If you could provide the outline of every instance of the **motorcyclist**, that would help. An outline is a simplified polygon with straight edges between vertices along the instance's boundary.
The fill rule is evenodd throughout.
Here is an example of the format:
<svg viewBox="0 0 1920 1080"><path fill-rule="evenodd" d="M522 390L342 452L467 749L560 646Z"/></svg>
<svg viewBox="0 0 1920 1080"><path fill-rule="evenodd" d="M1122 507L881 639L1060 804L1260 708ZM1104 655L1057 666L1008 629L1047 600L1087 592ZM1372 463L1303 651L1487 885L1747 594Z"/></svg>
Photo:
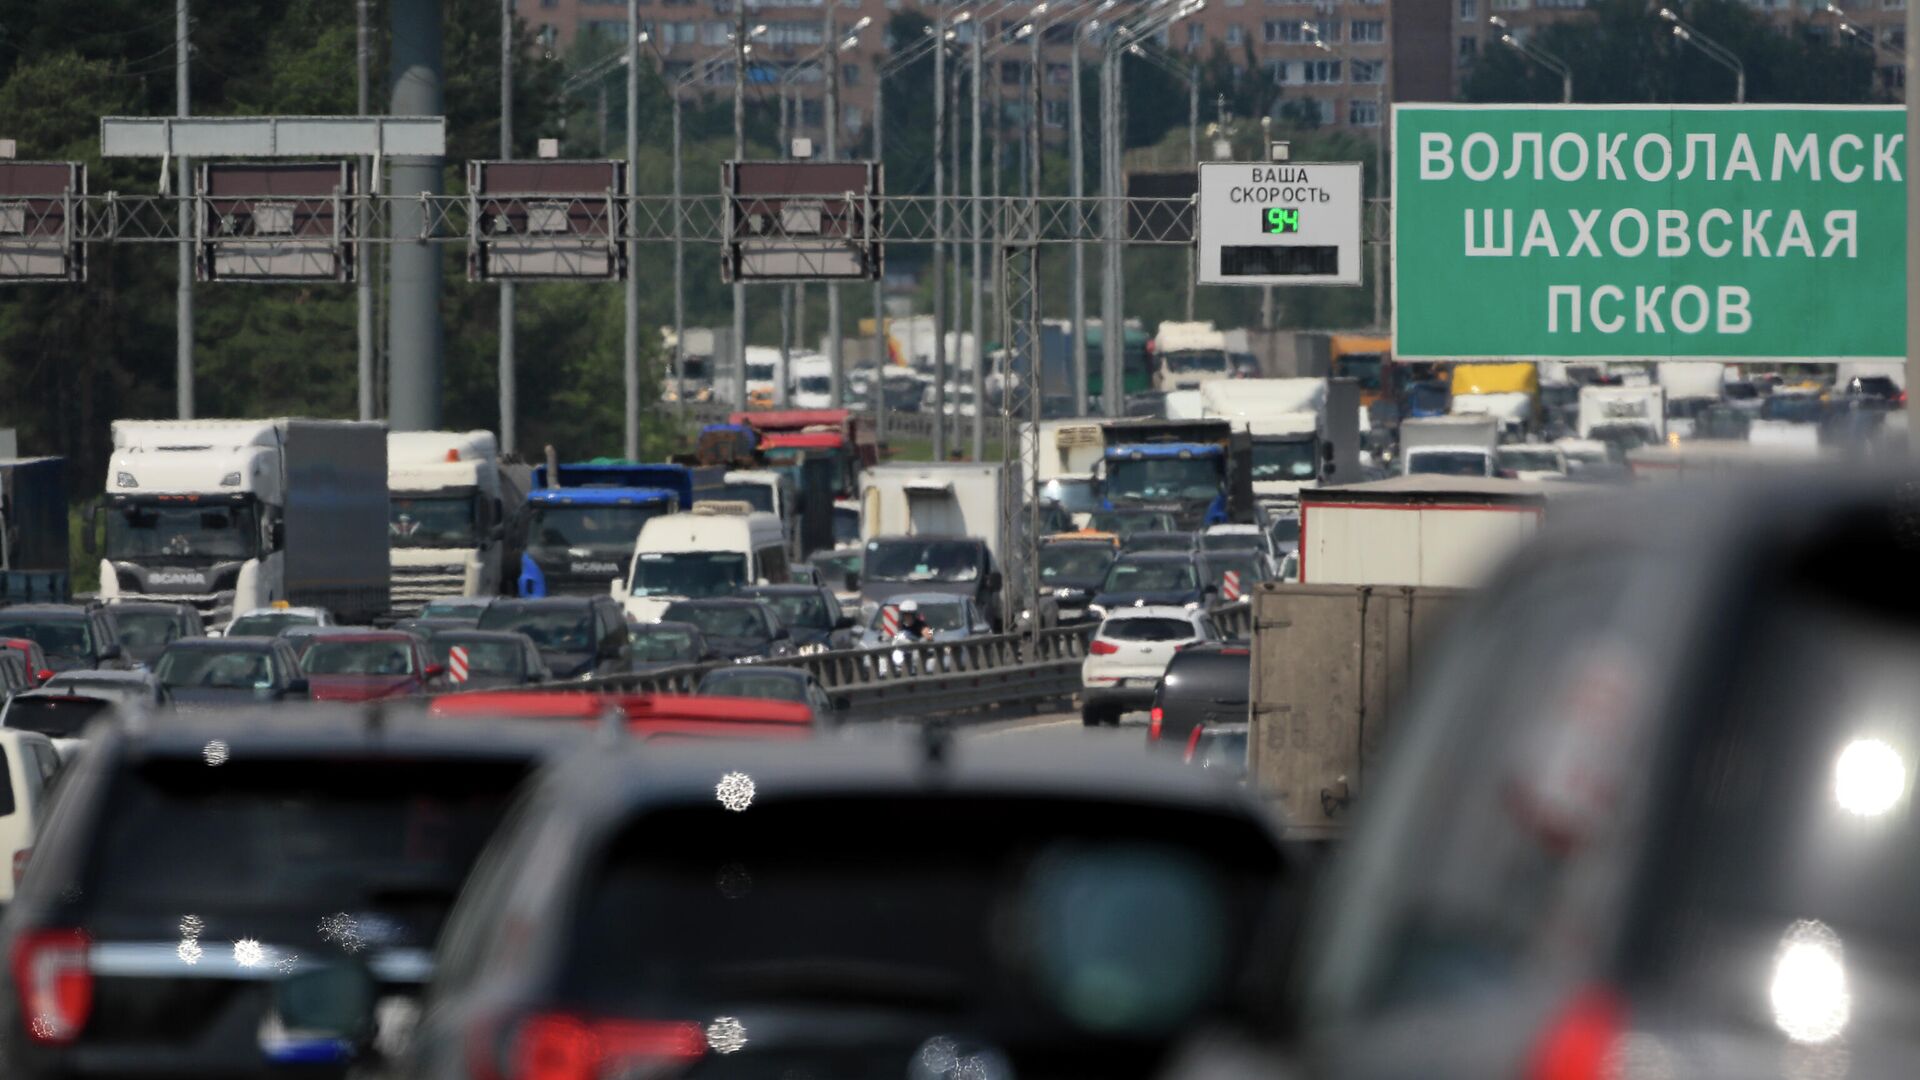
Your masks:
<svg viewBox="0 0 1920 1080"><path fill-rule="evenodd" d="M915 600L905 600L899 606L900 619L899 624L899 635L909 641L932 639L934 632L932 627L921 613Z"/></svg>

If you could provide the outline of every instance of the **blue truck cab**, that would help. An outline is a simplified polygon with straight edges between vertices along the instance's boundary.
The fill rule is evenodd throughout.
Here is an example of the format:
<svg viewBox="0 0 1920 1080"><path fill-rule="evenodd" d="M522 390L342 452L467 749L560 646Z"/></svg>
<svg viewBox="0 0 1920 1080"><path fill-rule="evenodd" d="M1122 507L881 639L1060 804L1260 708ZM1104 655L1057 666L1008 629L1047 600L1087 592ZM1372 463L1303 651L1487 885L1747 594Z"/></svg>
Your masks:
<svg viewBox="0 0 1920 1080"><path fill-rule="evenodd" d="M1157 510L1171 512L1180 526L1189 530L1231 521L1251 520L1251 446L1243 436L1236 436L1225 421L1115 420L1102 425L1106 443L1101 464L1104 479L1101 507L1105 510Z"/></svg>
<svg viewBox="0 0 1920 1080"><path fill-rule="evenodd" d="M671 464L647 464L601 460L560 465L550 482L545 465L535 467L527 504L527 540L517 584L518 596L587 595L605 592L610 580L624 573L643 523L659 515L691 510L699 483L712 483L707 471Z"/></svg>

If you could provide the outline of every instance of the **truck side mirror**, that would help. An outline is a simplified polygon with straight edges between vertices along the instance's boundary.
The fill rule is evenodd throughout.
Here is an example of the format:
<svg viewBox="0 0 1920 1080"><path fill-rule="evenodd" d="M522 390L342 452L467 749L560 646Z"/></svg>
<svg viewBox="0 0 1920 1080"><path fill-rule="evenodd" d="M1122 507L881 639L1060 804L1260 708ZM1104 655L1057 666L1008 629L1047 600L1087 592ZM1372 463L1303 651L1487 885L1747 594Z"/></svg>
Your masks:
<svg viewBox="0 0 1920 1080"><path fill-rule="evenodd" d="M986 586L988 591L998 591L1002 589L1003 585L1003 578L1001 572L997 570L990 570L986 577Z"/></svg>
<svg viewBox="0 0 1920 1080"><path fill-rule="evenodd" d="M274 550L283 549L285 540L285 528L283 519L275 519L269 524L268 533L269 549Z"/></svg>
<svg viewBox="0 0 1920 1080"><path fill-rule="evenodd" d="M99 547L96 537L96 522L99 504L95 502L88 502L82 510L82 517L83 527L81 531L82 547L87 555L96 555Z"/></svg>

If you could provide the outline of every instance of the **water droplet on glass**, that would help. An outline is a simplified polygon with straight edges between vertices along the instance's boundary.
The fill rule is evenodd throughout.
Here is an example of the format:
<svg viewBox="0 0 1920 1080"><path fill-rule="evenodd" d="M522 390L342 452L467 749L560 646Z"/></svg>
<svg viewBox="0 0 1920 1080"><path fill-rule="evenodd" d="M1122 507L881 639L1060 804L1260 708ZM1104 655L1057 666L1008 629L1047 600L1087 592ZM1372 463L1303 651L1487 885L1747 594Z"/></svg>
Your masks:
<svg viewBox="0 0 1920 1080"><path fill-rule="evenodd" d="M258 940L248 938L236 941L232 948L233 961L243 968L253 968L258 966L265 960L265 949Z"/></svg>
<svg viewBox="0 0 1920 1080"><path fill-rule="evenodd" d="M720 867L716 876L716 888L723 898L731 901L745 898L751 893L753 886L752 875L742 863L732 862Z"/></svg>
<svg viewBox="0 0 1920 1080"><path fill-rule="evenodd" d="M180 920L179 931L182 938L188 940L197 940L204 933L204 921L198 916L194 914L187 914Z"/></svg>
<svg viewBox="0 0 1920 1080"><path fill-rule="evenodd" d="M230 755L230 748L224 740L214 739L206 743L203 749L203 758L209 766L218 766L228 762Z"/></svg>
<svg viewBox="0 0 1920 1080"><path fill-rule="evenodd" d="M180 961L189 966L196 965L203 955L203 949L196 939L190 938L183 938L177 946L176 953Z"/></svg>
<svg viewBox="0 0 1920 1080"><path fill-rule="evenodd" d="M717 1053L725 1055L734 1053L742 1049L747 1043L746 1031L742 1022L736 1018L728 1016L714 1018L706 1027L705 1034L709 1046Z"/></svg>
<svg viewBox="0 0 1920 1080"><path fill-rule="evenodd" d="M755 786L750 776L741 772L729 772L722 777L716 788L716 796L726 809L737 812L745 810L750 806L755 794Z"/></svg>
<svg viewBox="0 0 1920 1080"><path fill-rule="evenodd" d="M358 922L352 915L342 912L323 917L319 925L319 932L322 939L339 947L350 954L359 952L365 945Z"/></svg>

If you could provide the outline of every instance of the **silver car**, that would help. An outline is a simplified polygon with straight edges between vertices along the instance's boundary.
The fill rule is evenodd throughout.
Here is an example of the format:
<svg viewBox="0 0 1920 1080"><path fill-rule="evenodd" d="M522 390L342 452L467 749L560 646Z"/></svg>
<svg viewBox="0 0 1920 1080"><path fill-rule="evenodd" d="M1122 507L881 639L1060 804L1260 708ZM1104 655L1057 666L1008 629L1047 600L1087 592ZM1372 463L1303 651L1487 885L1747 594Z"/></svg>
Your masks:
<svg viewBox="0 0 1920 1080"><path fill-rule="evenodd" d="M933 630L932 643L953 643L992 633L991 623L971 597L939 593L909 593L892 596L875 609L861 635L859 648L878 649L884 646L901 644L897 636L884 633L884 625L890 614L898 621L900 605L910 601L916 605L920 615ZM897 667L917 675L924 662L926 673L951 670L944 656L937 663L904 649L896 649L876 659L877 670L882 674L889 674Z"/></svg>

